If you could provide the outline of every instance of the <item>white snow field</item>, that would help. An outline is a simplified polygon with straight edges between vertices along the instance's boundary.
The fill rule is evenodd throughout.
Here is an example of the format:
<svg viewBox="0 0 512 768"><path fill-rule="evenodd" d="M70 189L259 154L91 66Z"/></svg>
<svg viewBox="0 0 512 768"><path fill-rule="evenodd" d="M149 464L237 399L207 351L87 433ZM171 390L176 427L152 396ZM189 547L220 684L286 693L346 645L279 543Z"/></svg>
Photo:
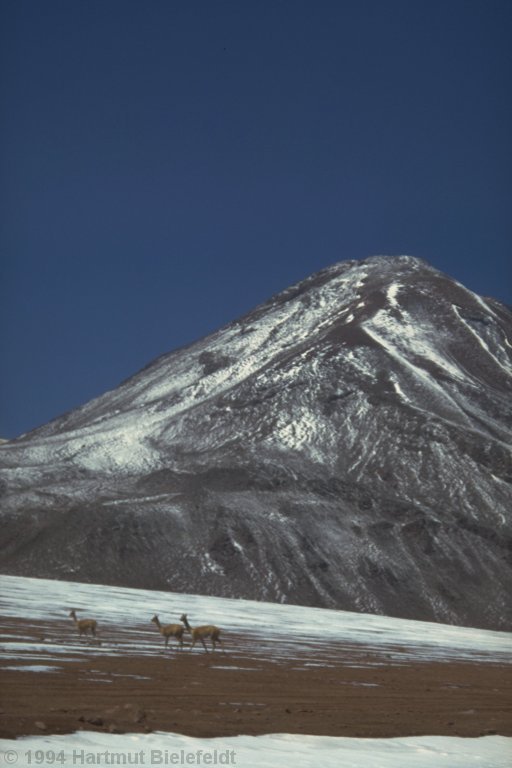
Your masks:
<svg viewBox="0 0 512 768"><path fill-rule="evenodd" d="M149 655L162 653L161 639L149 619L157 612L163 621L177 620L185 610L192 624L207 621L220 625L225 633L227 653L237 655L236 638L230 638L230 633L251 638L243 651L290 660L306 653L323 665L339 664L339 647L385 653L387 659L367 664L465 660L503 664L512 662L512 634L332 610L240 600L8 576L0 576L0 613L4 627L0 640L0 668L39 671L43 682L45 674L58 673L59 668L87 646L89 655L124 654ZM172 733L129 734L122 735L83 732L62 736L38 736L0 741L0 764L22 766L37 765L223 765L288 767L310 766L359 768L509 768L512 764L512 739L498 736L467 738L434 736L381 739L368 739L277 734L209 739L194 738ZM78 639L68 614L75 607L79 616L96 618L102 645ZM23 636L6 634L14 620L23 619ZM328 656L335 643L338 648L338 655ZM32 625L37 632L37 640L33 638Z"/></svg>
<svg viewBox="0 0 512 768"><path fill-rule="evenodd" d="M89 645L89 655L126 654L131 650L138 655L161 653L161 641L150 618L156 613L163 622L178 621L182 613L187 613L191 624L214 623L223 628L227 650L236 653L236 644L230 643L230 633L248 635L255 652L289 660L300 654L310 653L321 663L329 665L328 649L338 644L346 648L355 647L370 651L387 652L390 662L461 660L512 663L512 633L401 619L370 614L206 596L11 576L0 576L0 616L27 620L25 627L29 633L31 620L38 624L39 639L0 637L1 657L35 664L54 664L82 650L84 640L80 641L69 617L70 609L76 609L78 617L95 617L101 645ZM40 622L49 623L44 638L40 637Z"/></svg>
<svg viewBox="0 0 512 768"><path fill-rule="evenodd" d="M242 768L305 768L317 766L321 768L510 768L512 757L512 739L498 736L489 736L475 739L452 737L416 737L381 739L370 739L274 734L262 736L243 736L209 739L194 738L171 733L116 735L88 732L82 732L64 736L48 736L28 737L16 740L0 740L0 758L6 766L15 764L19 768L31 765L55 765L64 767L87 765L103 766L122 765L154 766L159 765L224 765Z"/></svg>

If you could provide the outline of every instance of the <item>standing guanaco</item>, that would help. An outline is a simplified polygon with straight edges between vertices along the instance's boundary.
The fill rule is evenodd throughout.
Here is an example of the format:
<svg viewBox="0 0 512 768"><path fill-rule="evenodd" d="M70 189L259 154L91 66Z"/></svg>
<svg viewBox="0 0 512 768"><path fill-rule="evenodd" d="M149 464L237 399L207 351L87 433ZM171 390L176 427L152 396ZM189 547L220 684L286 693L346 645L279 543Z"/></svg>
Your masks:
<svg viewBox="0 0 512 768"><path fill-rule="evenodd" d="M223 642L220 637L221 630L217 627L213 625L204 625L192 628L189 623L186 614L183 614L180 619L184 623L186 630L192 635L192 640L191 649L193 649L197 641L200 640L206 652L209 653L205 643L205 638L210 638L212 643L212 650L214 651L218 642L224 650Z"/></svg>
<svg viewBox="0 0 512 768"><path fill-rule="evenodd" d="M157 627L160 633L165 639L165 647L167 649L170 637L174 636L178 640L181 650L183 647L183 641L184 627L180 624L170 624L165 626L161 624L157 615L155 614L151 620Z"/></svg>
<svg viewBox="0 0 512 768"><path fill-rule="evenodd" d="M77 619L76 615L75 610L71 610L69 616L72 618L75 625L79 632L80 638L83 634L87 634L90 629L93 636L96 637L97 621L93 619Z"/></svg>

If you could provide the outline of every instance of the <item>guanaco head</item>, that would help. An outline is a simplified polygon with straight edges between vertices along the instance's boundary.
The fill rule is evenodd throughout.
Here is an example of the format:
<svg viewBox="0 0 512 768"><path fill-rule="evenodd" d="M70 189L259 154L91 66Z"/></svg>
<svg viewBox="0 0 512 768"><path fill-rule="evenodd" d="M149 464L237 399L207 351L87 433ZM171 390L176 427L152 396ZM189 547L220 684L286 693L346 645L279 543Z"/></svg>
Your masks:
<svg viewBox="0 0 512 768"><path fill-rule="evenodd" d="M151 622L155 623L158 627L160 624L159 620L158 615L155 614L151 620Z"/></svg>
<svg viewBox="0 0 512 768"><path fill-rule="evenodd" d="M76 616L75 610L74 609L70 611L69 616L74 619L76 620L77 617Z"/></svg>
<svg viewBox="0 0 512 768"><path fill-rule="evenodd" d="M191 628L186 614L182 614L181 618L180 616L180 621L183 622L187 631L191 632Z"/></svg>

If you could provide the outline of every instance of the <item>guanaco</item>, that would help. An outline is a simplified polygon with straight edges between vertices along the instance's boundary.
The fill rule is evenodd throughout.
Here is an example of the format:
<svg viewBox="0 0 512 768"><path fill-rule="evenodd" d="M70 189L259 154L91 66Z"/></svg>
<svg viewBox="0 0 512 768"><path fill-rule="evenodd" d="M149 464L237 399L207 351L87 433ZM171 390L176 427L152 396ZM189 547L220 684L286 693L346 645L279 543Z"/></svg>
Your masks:
<svg viewBox="0 0 512 768"><path fill-rule="evenodd" d="M83 634L87 634L90 629L93 636L96 637L97 621L93 619L77 619L76 615L75 610L71 610L69 616L72 618L75 625L79 632L80 638Z"/></svg>
<svg viewBox="0 0 512 768"><path fill-rule="evenodd" d="M223 643L220 637L221 630L217 627L213 625L205 625L192 628L189 623L186 614L183 614L180 619L185 626L185 629L192 635L192 640L191 649L193 649L197 641L200 640L206 652L209 653L205 643L205 638L210 638L212 643L212 651L215 651L216 645L219 642L224 651Z"/></svg>
<svg viewBox="0 0 512 768"><path fill-rule="evenodd" d="M167 649L170 637L174 636L178 640L181 650L183 647L183 641L184 627L180 624L171 624L163 626L160 622L158 616L155 614L151 620L157 627L160 633L165 639L165 647Z"/></svg>

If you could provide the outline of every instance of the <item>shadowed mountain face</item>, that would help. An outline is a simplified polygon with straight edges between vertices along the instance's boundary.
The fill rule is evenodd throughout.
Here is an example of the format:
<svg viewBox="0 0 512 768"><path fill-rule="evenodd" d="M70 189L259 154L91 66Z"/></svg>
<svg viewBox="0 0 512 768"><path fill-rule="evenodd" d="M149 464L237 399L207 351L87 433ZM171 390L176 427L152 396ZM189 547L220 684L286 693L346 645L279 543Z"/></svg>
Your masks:
<svg viewBox="0 0 512 768"><path fill-rule="evenodd" d="M17 440L0 446L3 544L0 553L0 570L6 573L280 601L495 628L512 628L512 460L511 456L512 366L512 314L503 304L477 296L422 261L408 257L376 258L338 263L283 292L244 317L195 344L159 358L116 389Z"/></svg>

